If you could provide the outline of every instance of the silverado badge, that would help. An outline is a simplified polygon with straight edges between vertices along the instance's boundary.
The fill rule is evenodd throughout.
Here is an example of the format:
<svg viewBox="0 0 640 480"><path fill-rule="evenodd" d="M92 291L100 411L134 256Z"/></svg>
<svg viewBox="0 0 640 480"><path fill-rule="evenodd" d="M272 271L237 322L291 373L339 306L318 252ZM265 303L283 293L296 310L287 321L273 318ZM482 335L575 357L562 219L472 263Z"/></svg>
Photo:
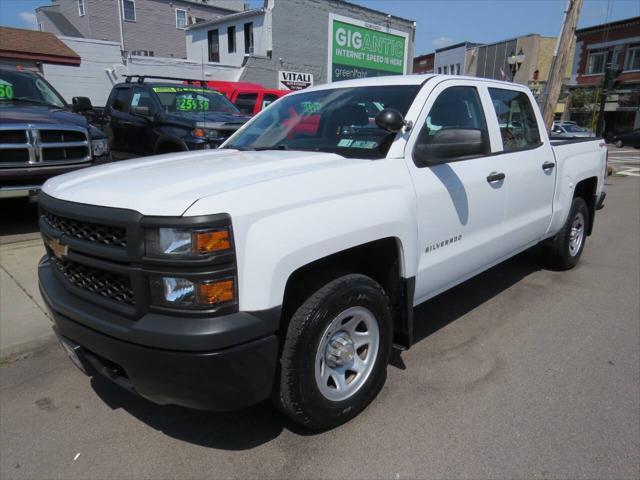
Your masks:
<svg viewBox="0 0 640 480"><path fill-rule="evenodd" d="M49 247L53 254L56 258L60 259L65 256L68 252L68 245L63 245L58 241L60 240L44 237L46 245Z"/></svg>

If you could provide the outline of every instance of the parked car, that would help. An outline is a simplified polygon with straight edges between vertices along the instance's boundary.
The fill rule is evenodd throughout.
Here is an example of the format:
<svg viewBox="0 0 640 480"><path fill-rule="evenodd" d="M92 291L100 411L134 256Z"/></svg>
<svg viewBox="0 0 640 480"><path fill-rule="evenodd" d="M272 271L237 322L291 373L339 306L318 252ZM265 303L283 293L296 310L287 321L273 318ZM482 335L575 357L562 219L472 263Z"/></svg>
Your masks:
<svg viewBox="0 0 640 480"><path fill-rule="evenodd" d="M259 84L247 82L215 81L205 81L206 86L222 93L241 111L247 115L255 115L279 98L290 92L288 90L267 89Z"/></svg>
<svg viewBox="0 0 640 480"><path fill-rule="evenodd" d="M48 252L38 266L40 287L63 345L75 363L90 375L101 375L154 402L212 410L237 409L270 398L293 420L312 428L329 429L359 414L382 389L392 345L408 348L413 344L413 307L528 248L542 243L548 261L563 271L577 265L593 227L596 210L603 205L607 149L601 139L550 141L534 97L524 85L483 79L434 75L410 75L342 81L292 93L256 116L217 150L142 159L92 171L69 174L47 181L41 203L41 229ZM296 129L308 116L320 115L316 128ZM384 107L372 120L364 106L370 102ZM82 227L83 235L72 235L68 224Z"/></svg>
<svg viewBox="0 0 640 480"><path fill-rule="evenodd" d="M625 146L630 146L636 148L640 148L640 129L636 129L634 130L615 134L612 138L612 143L614 143L616 147L621 148Z"/></svg>
<svg viewBox="0 0 640 480"><path fill-rule="evenodd" d="M99 129L89 124L83 116L74 112L74 107L68 105L62 96L41 76L30 71L4 67L0 71L0 198L31 195L35 197L42 184L49 178L59 174L111 161L107 138Z"/></svg>
<svg viewBox="0 0 640 480"><path fill-rule="evenodd" d="M113 88L104 111L108 118L108 125L105 129L111 138L113 151L141 155L148 155L191 150L215 149L250 118L242 113L221 93L204 87L170 82L147 81L148 77L128 77L126 82L116 84Z"/></svg>
<svg viewBox="0 0 640 480"><path fill-rule="evenodd" d="M552 129L552 135L555 137L578 138L595 137L595 133L585 127L579 126L574 122L566 121L561 122L554 122Z"/></svg>

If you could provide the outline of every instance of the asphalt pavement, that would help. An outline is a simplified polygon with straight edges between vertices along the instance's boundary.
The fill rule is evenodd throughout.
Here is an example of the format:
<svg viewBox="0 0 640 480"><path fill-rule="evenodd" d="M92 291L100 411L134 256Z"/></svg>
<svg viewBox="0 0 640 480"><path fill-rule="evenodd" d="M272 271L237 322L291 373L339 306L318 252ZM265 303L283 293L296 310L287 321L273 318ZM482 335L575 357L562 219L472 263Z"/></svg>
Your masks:
<svg viewBox="0 0 640 480"><path fill-rule="evenodd" d="M594 235L589 238L580 265L569 273L541 269L536 253L528 252L494 268L417 308L417 343L407 352L394 352L385 389L366 411L344 426L321 434L300 430L266 403L235 413L211 413L154 405L101 378L89 379L75 368L56 344L27 358L0 367L0 479L152 478L382 478L511 479L522 478L613 479L640 478L640 180L631 176L608 178L606 207L597 216Z"/></svg>

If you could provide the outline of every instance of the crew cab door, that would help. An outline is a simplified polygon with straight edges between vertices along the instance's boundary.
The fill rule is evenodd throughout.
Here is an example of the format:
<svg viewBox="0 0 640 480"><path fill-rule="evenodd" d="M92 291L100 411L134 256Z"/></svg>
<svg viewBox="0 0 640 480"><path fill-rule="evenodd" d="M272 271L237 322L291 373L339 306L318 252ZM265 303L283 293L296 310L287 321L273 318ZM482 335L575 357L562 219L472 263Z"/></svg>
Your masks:
<svg viewBox="0 0 640 480"><path fill-rule="evenodd" d="M143 87L135 86L132 91L128 108L129 116L128 121L130 125L126 130L125 134L127 147L132 152L143 154L149 154L153 153L153 147L156 143L157 137L154 132L154 127L152 117L159 111L159 106L150 92ZM149 107L149 117L138 115L132 113L134 107Z"/></svg>
<svg viewBox="0 0 640 480"><path fill-rule="evenodd" d="M122 85L114 88L110 96L107 107L109 118L109 122L112 138L112 149L123 151L127 151L127 140L126 135L129 124L128 119L128 110L131 88L129 85Z"/></svg>
<svg viewBox="0 0 640 480"><path fill-rule="evenodd" d="M504 186L506 193L505 219L503 228L505 253L511 253L523 249L539 240L548 230L552 215L553 198L555 190L557 169L555 157L550 144L540 130L544 124L539 112L533 105L533 99L529 92L517 87L512 89L497 85L493 87L489 84L488 91L497 119L501 144L500 151L505 175Z"/></svg>
<svg viewBox="0 0 640 480"><path fill-rule="evenodd" d="M416 283L415 304L419 303L460 282L497 261L503 255L502 238L502 227L506 198L503 177L505 160L500 156L491 155L493 147L498 147L499 141L487 126L486 110L492 108L486 92L472 82L461 80L446 80L435 86L428 97L407 144L405 158L411 174L417 196L418 230L420 252ZM481 139L480 143L456 155L453 148L447 152L438 152L438 146L443 140L464 145L466 138Z"/></svg>

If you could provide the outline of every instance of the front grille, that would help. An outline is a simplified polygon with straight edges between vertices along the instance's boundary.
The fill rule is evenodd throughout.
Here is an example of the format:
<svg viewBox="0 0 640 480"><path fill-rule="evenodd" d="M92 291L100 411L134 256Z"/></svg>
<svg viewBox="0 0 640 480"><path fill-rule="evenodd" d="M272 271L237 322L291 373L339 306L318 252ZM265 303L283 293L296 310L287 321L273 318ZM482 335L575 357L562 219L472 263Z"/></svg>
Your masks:
<svg viewBox="0 0 640 480"><path fill-rule="evenodd" d="M56 268L66 279L70 283L75 286L84 290L111 300L131 305L135 305L135 297L132 289L130 280L127 276L114 273L91 267L66 259L60 259L52 255L50 257L52 263Z"/></svg>
<svg viewBox="0 0 640 480"><path fill-rule="evenodd" d="M54 126L43 124L6 124L0 126L0 166L8 167L40 165L77 163L90 161L91 157L90 144L86 129L78 126Z"/></svg>
<svg viewBox="0 0 640 480"><path fill-rule="evenodd" d="M60 216L48 211L43 210L43 216L46 222L54 229L65 235L82 240L95 243L122 248L126 248L127 244L126 228L122 227L86 222Z"/></svg>
<svg viewBox="0 0 640 480"><path fill-rule="evenodd" d="M86 140L84 133L79 131L59 130L41 130L40 135L41 141L44 143L55 143L78 142L82 142Z"/></svg>
<svg viewBox="0 0 640 480"><path fill-rule="evenodd" d="M0 144L24 144L27 140L26 135L24 130L0 130Z"/></svg>
<svg viewBox="0 0 640 480"><path fill-rule="evenodd" d="M86 157L89 153L89 147L64 147L60 148L56 147L47 147L42 149L42 159L44 162L51 161L74 160L73 159Z"/></svg>

